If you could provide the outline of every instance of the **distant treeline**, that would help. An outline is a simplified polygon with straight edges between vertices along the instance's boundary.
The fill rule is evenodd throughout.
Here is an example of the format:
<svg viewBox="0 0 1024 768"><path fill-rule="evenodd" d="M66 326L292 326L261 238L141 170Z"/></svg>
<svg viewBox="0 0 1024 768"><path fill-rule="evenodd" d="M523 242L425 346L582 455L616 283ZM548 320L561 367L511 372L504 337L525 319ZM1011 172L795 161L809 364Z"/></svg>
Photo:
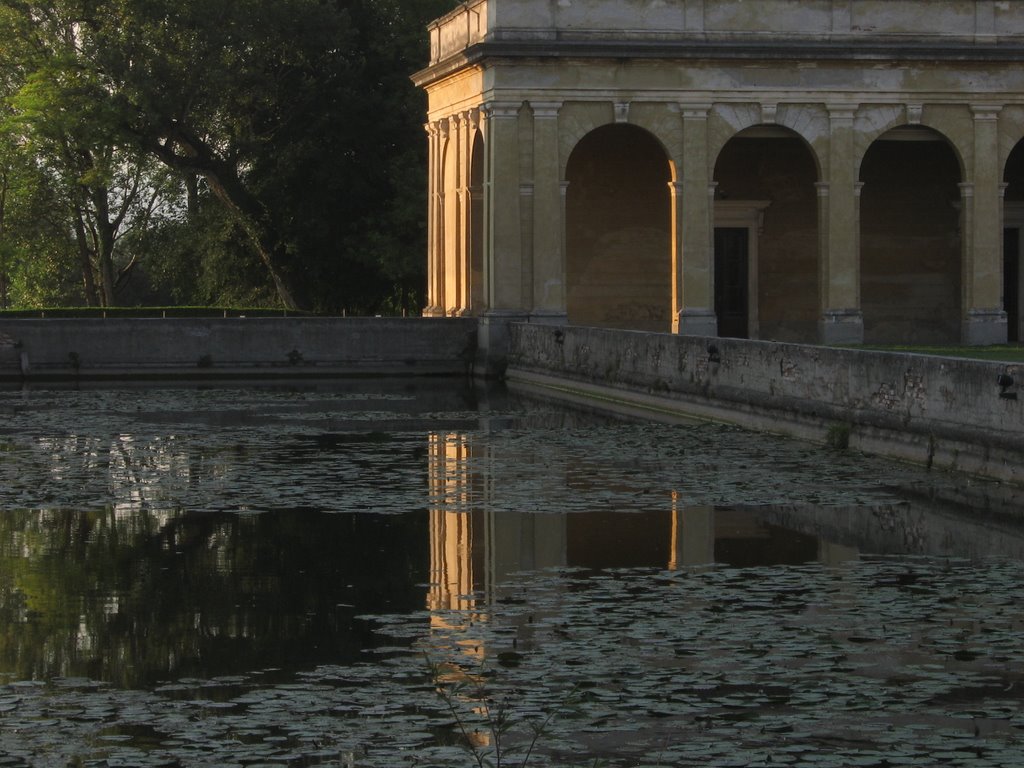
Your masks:
<svg viewBox="0 0 1024 768"><path fill-rule="evenodd" d="M356 314L417 312L422 306L425 278L425 101L408 77L427 62L426 23L454 7L455 0L151 0L136 3L119 0L0 0L0 309L57 306L230 305Z"/></svg>

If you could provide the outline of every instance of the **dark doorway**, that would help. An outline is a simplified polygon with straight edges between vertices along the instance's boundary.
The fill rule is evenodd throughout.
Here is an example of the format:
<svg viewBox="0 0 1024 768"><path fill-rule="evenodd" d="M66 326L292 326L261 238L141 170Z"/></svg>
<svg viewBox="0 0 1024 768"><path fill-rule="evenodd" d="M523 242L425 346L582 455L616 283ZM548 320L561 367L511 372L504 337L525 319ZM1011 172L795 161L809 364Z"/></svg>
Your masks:
<svg viewBox="0 0 1024 768"><path fill-rule="evenodd" d="M720 227L715 229L715 310L717 317L719 335L723 337L749 338L749 292L748 288L749 266L749 229L740 227Z"/></svg>
<svg viewBox="0 0 1024 768"><path fill-rule="evenodd" d="M1020 342L1020 298L1019 294L1020 278L1020 228L1006 228L1004 232L1004 309L1007 315L1008 331L1008 342Z"/></svg>

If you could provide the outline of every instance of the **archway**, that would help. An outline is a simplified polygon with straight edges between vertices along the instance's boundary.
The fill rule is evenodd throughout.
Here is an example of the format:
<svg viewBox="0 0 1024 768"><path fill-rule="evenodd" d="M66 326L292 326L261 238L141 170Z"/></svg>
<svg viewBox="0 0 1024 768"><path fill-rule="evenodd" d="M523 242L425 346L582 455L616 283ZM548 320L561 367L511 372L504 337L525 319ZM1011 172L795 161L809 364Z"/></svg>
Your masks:
<svg viewBox="0 0 1024 768"><path fill-rule="evenodd" d="M671 276L670 163L662 146L650 133L629 124L611 124L593 130L576 145L567 163L566 234L567 312L572 324L653 331L671 331Z"/></svg>
<svg viewBox="0 0 1024 768"><path fill-rule="evenodd" d="M1024 340L1024 321L1021 310L1021 298L1024 293L1024 212L1024 139L1012 149L1006 164L1004 179L1006 185L1004 201L1003 234L1003 307L1007 314L1009 342L1019 342Z"/></svg>
<svg viewBox="0 0 1024 768"><path fill-rule="evenodd" d="M760 125L737 134L723 148L715 164L715 310L721 336L804 342L815 342L820 311L818 293L818 210L816 186L819 176L817 160L803 138L785 128Z"/></svg>
<svg viewBox="0 0 1024 768"><path fill-rule="evenodd" d="M861 164L861 303L864 319L864 340L870 343L942 344L959 342L961 332L962 292L960 223L961 209L961 168L955 152L943 135L922 127L899 127L884 134L870 146Z"/></svg>

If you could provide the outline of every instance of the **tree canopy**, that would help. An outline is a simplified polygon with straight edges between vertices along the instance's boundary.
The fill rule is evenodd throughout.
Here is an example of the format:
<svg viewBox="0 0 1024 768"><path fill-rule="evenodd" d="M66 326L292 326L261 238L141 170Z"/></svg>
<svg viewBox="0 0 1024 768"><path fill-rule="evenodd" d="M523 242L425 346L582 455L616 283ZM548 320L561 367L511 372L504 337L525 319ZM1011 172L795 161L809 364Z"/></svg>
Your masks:
<svg viewBox="0 0 1024 768"><path fill-rule="evenodd" d="M149 0L0 0L0 302L24 306L41 300L60 303L248 303L327 311L379 312L418 309L422 304L424 261L424 170L423 101L407 77L426 61L425 23L453 6L449 0ZM50 212L44 219L27 213L32 207Z"/></svg>

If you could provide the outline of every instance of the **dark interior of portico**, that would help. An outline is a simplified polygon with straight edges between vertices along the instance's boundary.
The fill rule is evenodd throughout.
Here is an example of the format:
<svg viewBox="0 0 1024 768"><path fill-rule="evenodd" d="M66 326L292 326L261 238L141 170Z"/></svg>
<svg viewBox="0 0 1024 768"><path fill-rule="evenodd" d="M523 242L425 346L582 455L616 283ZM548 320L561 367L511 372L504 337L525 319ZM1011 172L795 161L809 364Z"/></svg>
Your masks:
<svg viewBox="0 0 1024 768"><path fill-rule="evenodd" d="M905 128L888 132L871 145L861 164L861 303L864 319L864 339L869 343L947 344L959 342L961 330L961 222L960 165L952 147L939 134L924 128Z"/></svg>
<svg viewBox="0 0 1024 768"><path fill-rule="evenodd" d="M671 173L668 158L660 143L648 132L628 124L610 124L592 131L580 141L569 158L566 174L568 184L566 204L567 290L567 314L572 324L664 332L671 331L671 229L669 184Z"/></svg>

